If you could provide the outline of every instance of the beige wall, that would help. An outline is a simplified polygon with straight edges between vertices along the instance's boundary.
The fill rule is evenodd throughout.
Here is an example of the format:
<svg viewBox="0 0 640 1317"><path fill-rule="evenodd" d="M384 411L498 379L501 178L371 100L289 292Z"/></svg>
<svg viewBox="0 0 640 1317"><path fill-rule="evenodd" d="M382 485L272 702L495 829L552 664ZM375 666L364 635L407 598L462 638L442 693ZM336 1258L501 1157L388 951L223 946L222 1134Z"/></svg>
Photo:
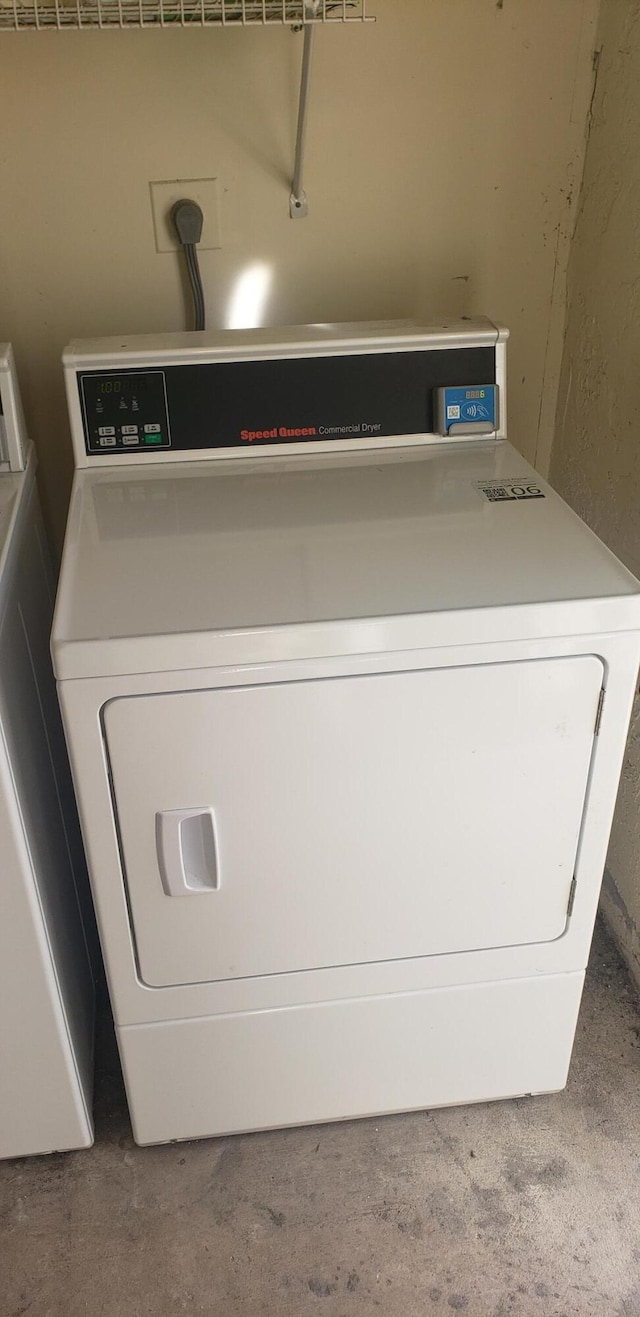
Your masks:
<svg viewBox="0 0 640 1317"><path fill-rule="evenodd" d="M60 539L70 476L70 458L59 366L60 351L69 337L182 328L186 314L176 258L155 253L148 194L148 180L218 176L222 191L223 248L201 258L211 325L224 324L233 284L250 261L263 260L272 269L272 288L264 319L275 322L486 312L512 329L510 418L514 441L544 468L550 447L560 360L567 247L581 168L597 0L370 0L377 25L318 31L306 181L312 214L307 221L290 222L288 208L301 39L287 31L0 34L0 337L14 340L33 434L39 447L46 508Z"/></svg>
<svg viewBox="0 0 640 1317"><path fill-rule="evenodd" d="M553 453L551 473L554 484L628 566L640 576L640 154L640 3L636 0L603 0L598 45L602 47L578 223L570 263L567 333L558 410L558 431ZM603 897L605 913L638 982L640 977L640 709L635 709L610 848Z"/></svg>

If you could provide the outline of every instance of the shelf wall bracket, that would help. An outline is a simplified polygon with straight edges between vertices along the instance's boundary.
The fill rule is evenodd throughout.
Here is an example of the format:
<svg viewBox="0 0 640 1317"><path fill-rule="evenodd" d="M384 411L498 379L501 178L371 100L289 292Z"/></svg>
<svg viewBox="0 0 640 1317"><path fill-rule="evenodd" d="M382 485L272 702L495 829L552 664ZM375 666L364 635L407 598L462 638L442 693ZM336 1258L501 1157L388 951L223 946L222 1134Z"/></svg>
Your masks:
<svg viewBox="0 0 640 1317"><path fill-rule="evenodd" d="M314 23L305 23L303 31L303 48L295 158L294 172L289 204L290 218L295 219L305 218L308 214L308 200L303 188L303 175L310 94L311 70L314 39Z"/></svg>

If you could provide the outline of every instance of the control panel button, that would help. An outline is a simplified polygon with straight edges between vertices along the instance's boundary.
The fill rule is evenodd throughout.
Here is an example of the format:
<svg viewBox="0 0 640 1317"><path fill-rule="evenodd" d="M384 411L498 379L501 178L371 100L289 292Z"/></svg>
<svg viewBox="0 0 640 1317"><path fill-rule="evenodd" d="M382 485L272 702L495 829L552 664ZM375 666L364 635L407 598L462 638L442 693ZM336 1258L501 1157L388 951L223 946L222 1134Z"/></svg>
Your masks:
<svg viewBox="0 0 640 1317"><path fill-rule="evenodd" d="M103 426L98 428L98 432L99 436L111 436L115 435L115 427L111 426Z"/></svg>
<svg viewBox="0 0 640 1317"><path fill-rule="evenodd" d="M101 436L98 441L99 445L104 448L105 447L116 447L116 437L114 433L113 435Z"/></svg>
<svg viewBox="0 0 640 1317"><path fill-rule="evenodd" d="M123 425L121 428L122 435L137 435L138 431L138 425Z"/></svg>
<svg viewBox="0 0 640 1317"><path fill-rule="evenodd" d="M162 437L161 433L145 433L145 444L162 444Z"/></svg>
<svg viewBox="0 0 640 1317"><path fill-rule="evenodd" d="M123 446L132 446L139 445L140 439L138 435L128 435L123 434L122 441Z"/></svg>
<svg viewBox="0 0 640 1317"><path fill-rule="evenodd" d="M144 428L145 434L156 434L160 433L161 429L161 424L145 424Z"/></svg>

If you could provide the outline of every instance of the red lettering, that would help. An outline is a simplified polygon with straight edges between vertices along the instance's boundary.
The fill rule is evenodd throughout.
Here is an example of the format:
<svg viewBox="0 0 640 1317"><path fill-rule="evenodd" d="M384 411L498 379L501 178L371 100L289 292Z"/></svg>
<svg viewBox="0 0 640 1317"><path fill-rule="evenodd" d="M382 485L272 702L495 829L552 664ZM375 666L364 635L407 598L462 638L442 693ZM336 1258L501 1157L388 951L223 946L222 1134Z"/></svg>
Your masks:
<svg viewBox="0 0 640 1317"><path fill-rule="evenodd" d="M294 438L314 436L317 432L315 427L289 428L282 426L279 427L278 434L280 438ZM275 438L275 430L273 433Z"/></svg>
<svg viewBox="0 0 640 1317"><path fill-rule="evenodd" d="M252 442L256 440L281 439L295 438L315 436L318 433L316 427L301 427L289 428L284 426L280 426L267 430L262 430L252 431L244 429L240 430L240 438L242 442Z"/></svg>
<svg viewBox="0 0 640 1317"><path fill-rule="evenodd" d="M240 433L240 439L244 442L252 442L256 440L271 439L277 438L279 432L275 426L272 430L265 430L251 431L243 429Z"/></svg>

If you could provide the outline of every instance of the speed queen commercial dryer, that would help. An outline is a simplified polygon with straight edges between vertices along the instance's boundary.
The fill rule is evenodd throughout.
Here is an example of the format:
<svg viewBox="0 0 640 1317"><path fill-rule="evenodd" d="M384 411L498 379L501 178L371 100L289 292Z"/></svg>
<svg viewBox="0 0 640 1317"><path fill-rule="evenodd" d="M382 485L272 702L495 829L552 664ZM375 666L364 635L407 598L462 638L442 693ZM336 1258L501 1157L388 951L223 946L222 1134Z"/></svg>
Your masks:
<svg viewBox="0 0 640 1317"><path fill-rule="evenodd" d="M505 334L486 320L431 329L392 325L334 326L75 343L64 356L77 469L53 634L53 651L136 1140L147 1143L555 1090L565 1085L639 660L640 585L505 440Z"/></svg>

